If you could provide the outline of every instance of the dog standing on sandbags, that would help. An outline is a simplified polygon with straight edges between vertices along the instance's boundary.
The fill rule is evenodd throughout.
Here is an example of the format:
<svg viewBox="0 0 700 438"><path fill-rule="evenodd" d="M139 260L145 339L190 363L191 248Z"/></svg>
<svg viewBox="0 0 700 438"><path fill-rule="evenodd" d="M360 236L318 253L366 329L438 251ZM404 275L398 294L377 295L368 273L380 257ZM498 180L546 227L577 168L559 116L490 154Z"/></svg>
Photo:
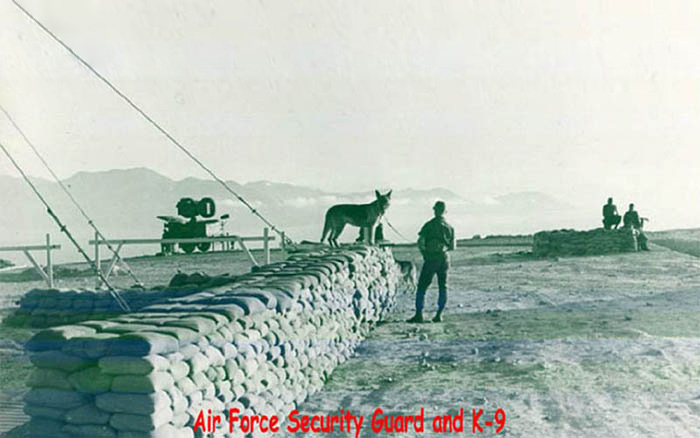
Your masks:
<svg viewBox="0 0 700 438"><path fill-rule="evenodd" d="M389 207L392 190L383 195L379 191L375 191L376 198L373 202L366 204L341 204L335 205L329 208L326 213L324 226L321 241L322 244L328 236L328 243L333 247L339 247L337 240L344 228L348 224L363 228L369 228L369 242L372 243L374 227Z"/></svg>

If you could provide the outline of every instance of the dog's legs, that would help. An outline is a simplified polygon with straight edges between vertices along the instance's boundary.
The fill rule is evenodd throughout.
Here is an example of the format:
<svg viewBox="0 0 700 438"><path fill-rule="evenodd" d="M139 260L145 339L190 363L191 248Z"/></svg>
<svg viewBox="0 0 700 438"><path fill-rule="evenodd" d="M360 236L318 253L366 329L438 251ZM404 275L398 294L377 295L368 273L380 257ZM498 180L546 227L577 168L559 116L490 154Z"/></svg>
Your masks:
<svg viewBox="0 0 700 438"><path fill-rule="evenodd" d="M335 224L331 226L331 228L328 240L330 246L334 248L338 246L336 240L335 242L336 234L336 226Z"/></svg>
<svg viewBox="0 0 700 438"><path fill-rule="evenodd" d="M325 218L324 225L322 235L320 242L321 243L323 243L326 239L326 238L329 234L329 232L332 236L332 228L329 222L328 217ZM330 235L329 237L329 245L330 243L332 247L332 245L330 241Z"/></svg>
<svg viewBox="0 0 700 438"><path fill-rule="evenodd" d="M332 230L330 240L332 240L336 248L340 246L337 240L343 231L346 224L343 222L336 224L335 225Z"/></svg>

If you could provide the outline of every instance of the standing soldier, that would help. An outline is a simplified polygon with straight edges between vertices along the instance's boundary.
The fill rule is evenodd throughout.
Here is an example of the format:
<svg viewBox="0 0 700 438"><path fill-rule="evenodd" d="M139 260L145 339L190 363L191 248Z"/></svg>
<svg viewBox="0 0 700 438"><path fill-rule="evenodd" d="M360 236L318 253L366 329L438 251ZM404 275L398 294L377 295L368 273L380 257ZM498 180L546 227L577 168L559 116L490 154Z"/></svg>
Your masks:
<svg viewBox="0 0 700 438"><path fill-rule="evenodd" d="M640 218L639 213L635 209L634 204L629 204L629 209L625 214L623 220L623 228L630 228L637 231L637 238L640 250L649 251L648 244L648 240L646 236L642 230L644 222L647 218Z"/></svg>
<svg viewBox="0 0 700 438"><path fill-rule="evenodd" d="M446 207L444 201L437 201L433 207L434 218L424 224L419 233L418 247L424 257L424 263L418 281L416 299L416 314L406 322L413 323L423 323L423 310L426 291L432 282L433 276L437 273L439 290L438 305L438 310L432 322L441 322L443 312L447 299L447 274L449 267L449 257L447 252L455 249L454 228L448 224L444 218Z"/></svg>
<svg viewBox="0 0 700 438"><path fill-rule="evenodd" d="M623 226L626 228L640 229L642 226L639 214L635 209L634 204L629 204L629 210L625 213L624 217Z"/></svg>

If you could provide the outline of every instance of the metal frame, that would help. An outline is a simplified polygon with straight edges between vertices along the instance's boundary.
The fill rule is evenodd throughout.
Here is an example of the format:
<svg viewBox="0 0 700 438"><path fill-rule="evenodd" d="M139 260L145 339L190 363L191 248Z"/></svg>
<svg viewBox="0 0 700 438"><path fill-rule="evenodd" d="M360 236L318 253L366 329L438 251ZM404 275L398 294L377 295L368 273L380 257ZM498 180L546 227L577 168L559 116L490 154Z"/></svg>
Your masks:
<svg viewBox="0 0 700 438"><path fill-rule="evenodd" d="M19 251L23 252L44 280L46 281L49 288L54 288L53 265L51 255L51 251L60 249L62 245L55 244L51 244L50 235L46 233L46 241L45 245L34 245L12 246L0 247L0 252L6 252ZM42 268L31 254L31 251L42 251L40 250L46 251L46 271Z"/></svg>
<svg viewBox="0 0 700 438"><path fill-rule="evenodd" d="M264 258L264 264L270 264L270 247L269 242L275 240L275 237L270 235L268 227L263 229L263 236L243 236L235 235L198 238L181 238L159 239L122 239L106 240L102 239L96 234L94 239L89 241L89 244L94 246L94 256L96 269L102 271L99 246L110 244L115 246L115 251L107 267L107 270L103 272L103 276L108 280L118 262L118 256L119 252L124 245L137 244L167 244L190 243L202 243L231 242L231 248L234 249L237 242L254 266L260 265L244 242L263 242Z"/></svg>

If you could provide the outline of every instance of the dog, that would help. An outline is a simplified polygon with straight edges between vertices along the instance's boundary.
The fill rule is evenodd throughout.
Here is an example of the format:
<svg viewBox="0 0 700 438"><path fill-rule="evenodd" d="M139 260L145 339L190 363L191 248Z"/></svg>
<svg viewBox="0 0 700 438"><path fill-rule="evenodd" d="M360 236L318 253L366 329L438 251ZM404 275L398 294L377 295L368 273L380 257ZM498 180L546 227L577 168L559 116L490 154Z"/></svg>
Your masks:
<svg viewBox="0 0 700 438"><path fill-rule="evenodd" d="M417 279L418 273L416 264L410 261L404 261L396 260L400 268L402 277L401 276L400 284L402 284L405 290L413 290L417 285Z"/></svg>
<svg viewBox="0 0 700 438"><path fill-rule="evenodd" d="M376 198L373 202L366 204L340 204L332 206L327 210L321 240L322 244L328 237L328 242L331 247L339 247L337 240L346 224L369 229L369 242L372 243L372 236L374 227L389 207L392 190L383 195L379 191L375 191Z"/></svg>

